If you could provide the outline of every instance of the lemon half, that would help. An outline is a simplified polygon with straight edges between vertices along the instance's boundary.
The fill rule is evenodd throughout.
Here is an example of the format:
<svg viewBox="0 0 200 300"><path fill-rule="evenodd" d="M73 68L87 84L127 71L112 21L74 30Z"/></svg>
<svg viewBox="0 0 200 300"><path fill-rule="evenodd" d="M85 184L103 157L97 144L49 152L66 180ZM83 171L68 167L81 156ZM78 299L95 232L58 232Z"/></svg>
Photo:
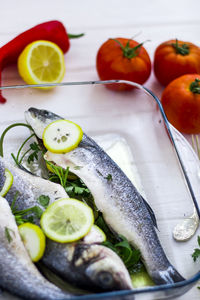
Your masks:
<svg viewBox="0 0 200 300"><path fill-rule="evenodd" d="M65 72L65 65L64 56L62 51L56 44L49 41L42 40L38 40L26 46L22 53L20 55L18 59L18 70L20 75L26 83L31 84L54 83L61 82L64 76Z"/></svg>

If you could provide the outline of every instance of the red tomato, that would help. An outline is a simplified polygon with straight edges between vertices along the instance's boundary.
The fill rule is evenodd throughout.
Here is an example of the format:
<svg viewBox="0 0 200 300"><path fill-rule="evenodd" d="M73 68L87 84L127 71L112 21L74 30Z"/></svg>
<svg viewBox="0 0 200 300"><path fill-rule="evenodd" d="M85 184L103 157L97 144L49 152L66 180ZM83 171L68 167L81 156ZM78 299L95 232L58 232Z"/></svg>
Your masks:
<svg viewBox="0 0 200 300"><path fill-rule="evenodd" d="M154 59L154 71L155 75L160 83L164 85L169 84L173 80L185 74L200 74L200 48L193 44L189 42L185 42L176 40L170 40L165 42L158 46L155 52Z"/></svg>
<svg viewBox="0 0 200 300"><path fill-rule="evenodd" d="M124 38L117 38L115 39L110 39L103 44L98 51L97 55L96 64L97 71L100 79L103 80L121 79L136 82L142 84L147 80L150 75L151 69L151 62L148 54L144 47L136 42L136 41ZM106 85L107 88L117 90L130 90L134 88L130 85L124 84L113 84L109 85Z"/></svg>
<svg viewBox="0 0 200 300"><path fill-rule="evenodd" d="M164 110L169 121L172 125L180 131L184 133L190 134L195 133L200 133L200 75L196 74L188 74L180 77L171 82L165 89L162 95L161 100Z"/></svg>

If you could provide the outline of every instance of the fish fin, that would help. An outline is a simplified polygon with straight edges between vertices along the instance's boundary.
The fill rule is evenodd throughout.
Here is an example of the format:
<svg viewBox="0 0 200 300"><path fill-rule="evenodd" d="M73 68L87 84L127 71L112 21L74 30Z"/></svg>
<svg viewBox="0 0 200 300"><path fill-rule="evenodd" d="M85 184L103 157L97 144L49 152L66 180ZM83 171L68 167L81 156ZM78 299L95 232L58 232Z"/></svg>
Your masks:
<svg viewBox="0 0 200 300"><path fill-rule="evenodd" d="M185 280L179 273L172 265L169 265L167 269L166 267L166 270L158 271L153 274L152 273L152 278L154 282L158 285L166 284L170 284L183 281Z"/></svg>
<svg viewBox="0 0 200 300"><path fill-rule="evenodd" d="M156 217L153 210L146 200L142 197L143 200L146 207L149 212L154 226L158 229Z"/></svg>

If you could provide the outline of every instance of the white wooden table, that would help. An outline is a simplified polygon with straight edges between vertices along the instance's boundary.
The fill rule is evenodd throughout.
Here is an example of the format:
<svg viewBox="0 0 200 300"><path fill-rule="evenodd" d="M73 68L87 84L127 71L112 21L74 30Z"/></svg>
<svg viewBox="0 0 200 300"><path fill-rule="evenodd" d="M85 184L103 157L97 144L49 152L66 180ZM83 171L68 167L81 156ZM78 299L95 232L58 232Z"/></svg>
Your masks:
<svg viewBox="0 0 200 300"><path fill-rule="evenodd" d="M157 45L163 41L174 38L192 42L200 46L200 19L199 15L200 7L200 0L170 0L166 1L158 0L145 0L141 1L131 0L105 0L97 1L87 0L81 1L76 0L72 1L68 0L17 0L1 0L0 19L0 46L4 44L21 32L37 24L48 20L55 19L62 21L70 33L85 33L84 37L76 40L72 40L70 50L66 55L66 74L64 80L69 81L94 80L98 79L95 64L96 53L101 44L109 38L122 37L130 38L139 33L136 40L140 42L147 40L151 40L145 43L145 47L149 53L152 60L154 51ZM0 106L0 111L1 121L4 121L22 118L23 111L33 104L27 98L17 102L13 99L9 99L6 104ZM14 66L6 69L3 73L3 85L19 84L22 82L17 72L17 68ZM156 80L152 72L150 79L146 82L146 86L153 91L160 98L163 88ZM195 300L200 299L200 292L195 288L180 299L190 299ZM58 104L53 101L46 102L41 101L38 106L55 110ZM63 104L63 108L70 112L71 104L67 101Z"/></svg>

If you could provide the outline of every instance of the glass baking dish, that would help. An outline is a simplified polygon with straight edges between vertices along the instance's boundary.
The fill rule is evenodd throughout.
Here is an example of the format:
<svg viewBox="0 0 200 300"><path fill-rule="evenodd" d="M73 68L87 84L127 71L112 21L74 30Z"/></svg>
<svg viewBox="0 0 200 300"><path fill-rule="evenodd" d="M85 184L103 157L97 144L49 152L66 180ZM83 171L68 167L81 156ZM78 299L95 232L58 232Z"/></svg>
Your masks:
<svg viewBox="0 0 200 300"><path fill-rule="evenodd" d="M97 139L108 139L109 135L123 139L129 147L132 154L131 167L137 170L145 196L155 213L159 229L158 234L165 252L170 261L183 276L186 280L178 283L149 287L138 288L131 291L118 291L72 297L72 299L122 299L126 300L133 299L170 299L182 295L192 288L200 278L200 274L198 262L194 263L191 255L197 244L197 236L200 232L199 228L191 239L185 242L176 242L173 238L173 230L176 224L193 213L194 206L199 217L200 213L199 205L200 193L199 185L200 181L199 174L200 164L196 155L184 137L178 132L168 122L158 98L146 88L137 84L120 80L113 81L69 82L58 84L47 84L42 86L57 86L53 89L49 90L32 89L39 86L25 85L1 87L3 94L8 100L6 104L1 106L1 113L0 132L2 133L5 128L15 122L24 122L24 111L31 107L46 109L79 124L87 134ZM4 148L5 157L10 158L10 153L15 151L28 135L27 129L15 128L6 136ZM134 85L134 90L125 93L108 90L105 85L124 83ZM7 293L0 294L0 299L11 299ZM200 292L196 289L195 294Z"/></svg>

